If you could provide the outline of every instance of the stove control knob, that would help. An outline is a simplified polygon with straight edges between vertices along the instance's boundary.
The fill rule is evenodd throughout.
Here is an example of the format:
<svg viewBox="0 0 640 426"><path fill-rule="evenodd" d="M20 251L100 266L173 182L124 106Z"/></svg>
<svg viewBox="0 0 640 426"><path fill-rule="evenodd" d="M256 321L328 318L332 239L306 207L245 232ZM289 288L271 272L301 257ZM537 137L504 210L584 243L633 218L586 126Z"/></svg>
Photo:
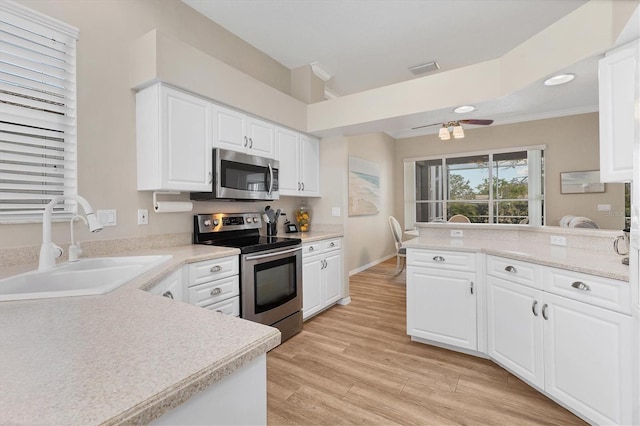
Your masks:
<svg viewBox="0 0 640 426"><path fill-rule="evenodd" d="M258 221L258 217L253 217L253 223L257 223Z"/></svg>
<svg viewBox="0 0 640 426"><path fill-rule="evenodd" d="M218 219L214 219L213 221L213 225L216 226L220 225L219 224L219 220Z"/></svg>
<svg viewBox="0 0 640 426"><path fill-rule="evenodd" d="M203 221L203 225L209 227L207 226L211 226L211 220L207 219Z"/></svg>

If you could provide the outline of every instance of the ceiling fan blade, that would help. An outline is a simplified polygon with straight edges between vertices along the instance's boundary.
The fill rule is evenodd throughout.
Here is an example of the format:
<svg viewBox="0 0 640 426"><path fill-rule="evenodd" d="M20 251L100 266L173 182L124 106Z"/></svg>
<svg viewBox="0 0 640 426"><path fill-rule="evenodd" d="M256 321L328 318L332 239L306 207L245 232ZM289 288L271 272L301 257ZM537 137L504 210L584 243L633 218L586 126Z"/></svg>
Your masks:
<svg viewBox="0 0 640 426"><path fill-rule="evenodd" d="M440 122L441 123L436 123L414 127L411 129L414 130L419 129L427 127L439 125L441 126L444 124Z"/></svg>
<svg viewBox="0 0 640 426"><path fill-rule="evenodd" d="M468 119L464 120L457 120L461 123L475 125L488 125L492 124L495 120L485 119Z"/></svg>

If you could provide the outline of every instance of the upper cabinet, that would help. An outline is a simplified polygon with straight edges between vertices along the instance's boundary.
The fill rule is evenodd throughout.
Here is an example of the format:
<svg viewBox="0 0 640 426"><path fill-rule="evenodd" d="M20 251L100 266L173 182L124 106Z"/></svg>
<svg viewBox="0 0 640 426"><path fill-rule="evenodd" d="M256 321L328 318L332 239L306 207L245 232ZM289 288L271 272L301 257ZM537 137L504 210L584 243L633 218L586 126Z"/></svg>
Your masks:
<svg viewBox="0 0 640 426"><path fill-rule="evenodd" d="M633 168L633 143L639 143L640 131L639 126L634 116L635 104L639 102L640 68L640 41L636 40L607 54L599 63L599 103L600 125L600 174L602 182L624 182L632 180Z"/></svg>
<svg viewBox="0 0 640 426"><path fill-rule="evenodd" d="M214 111L214 133L213 148L222 148L258 156L269 158L275 158L274 126L270 123L266 122L231 109L216 105L213 105Z"/></svg>
<svg viewBox="0 0 640 426"><path fill-rule="evenodd" d="M156 84L136 93L137 170L137 182L138 190L205 191L211 191L212 173L212 104L206 100L160 84Z"/></svg>
<svg viewBox="0 0 640 426"><path fill-rule="evenodd" d="M319 140L284 128L276 127L276 148L277 154L276 159L280 162L279 177L279 187L280 195L303 196L309 197L316 196L320 196L319 173Z"/></svg>

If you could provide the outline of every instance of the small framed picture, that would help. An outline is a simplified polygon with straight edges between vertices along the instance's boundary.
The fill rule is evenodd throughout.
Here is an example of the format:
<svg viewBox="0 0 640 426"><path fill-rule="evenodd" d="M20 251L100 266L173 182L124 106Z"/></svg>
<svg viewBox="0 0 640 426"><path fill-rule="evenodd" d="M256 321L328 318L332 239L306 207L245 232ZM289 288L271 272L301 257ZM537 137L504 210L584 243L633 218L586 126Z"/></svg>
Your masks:
<svg viewBox="0 0 640 426"><path fill-rule="evenodd" d="M297 226L294 224L287 224L286 227L286 232L289 233L297 233L298 231Z"/></svg>

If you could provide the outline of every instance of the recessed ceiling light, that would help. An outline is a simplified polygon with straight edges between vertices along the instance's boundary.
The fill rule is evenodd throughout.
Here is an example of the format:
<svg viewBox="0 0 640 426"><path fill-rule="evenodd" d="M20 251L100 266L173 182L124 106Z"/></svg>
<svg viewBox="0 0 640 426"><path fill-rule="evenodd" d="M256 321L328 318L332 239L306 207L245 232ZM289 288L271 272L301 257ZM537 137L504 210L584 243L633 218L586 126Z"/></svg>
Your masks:
<svg viewBox="0 0 640 426"><path fill-rule="evenodd" d="M559 85L567 83L571 81L575 78L575 74L561 74L551 77L544 81L545 86L552 86Z"/></svg>
<svg viewBox="0 0 640 426"><path fill-rule="evenodd" d="M475 110L475 107L470 105L466 105L464 106L460 106L454 109L454 112L459 114L471 112Z"/></svg>

